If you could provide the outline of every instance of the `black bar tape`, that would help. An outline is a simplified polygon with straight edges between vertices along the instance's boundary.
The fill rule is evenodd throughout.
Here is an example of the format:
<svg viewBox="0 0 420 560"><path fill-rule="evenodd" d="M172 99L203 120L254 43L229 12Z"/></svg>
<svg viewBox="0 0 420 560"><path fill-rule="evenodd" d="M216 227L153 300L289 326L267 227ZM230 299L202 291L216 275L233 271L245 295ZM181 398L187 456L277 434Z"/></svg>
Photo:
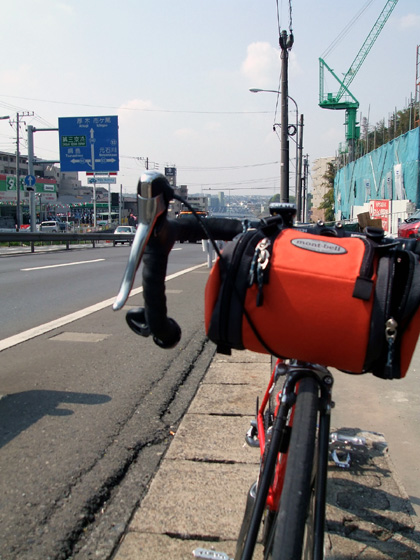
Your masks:
<svg viewBox="0 0 420 560"><path fill-rule="evenodd" d="M211 237L216 240L227 241L232 239L243 231L243 225L241 221L236 219L216 218L204 218L202 220L206 229ZM197 219L193 216L184 216L174 220L169 220L174 226L176 230L176 239L182 241L196 241L204 239L208 239L208 236L200 225Z"/></svg>
<svg viewBox="0 0 420 560"><path fill-rule="evenodd" d="M145 251L143 258L143 292L145 307L145 313L146 321L155 340L158 345L167 348L173 347L179 342L181 333L180 329L176 322L167 317L167 310L165 290L165 281L167 266L168 255L174 243L174 230L166 220L159 224L158 234L150 239Z"/></svg>
<svg viewBox="0 0 420 560"><path fill-rule="evenodd" d="M194 217L185 217L174 220L161 219L147 245L143 258L143 292L145 307L145 315L146 323L157 344L164 348L170 348L176 345L181 337L181 329L175 321L167 316L167 304L165 290L165 284L168 256L176 240L195 241L209 238ZM222 218L206 218L205 223L207 231L212 238L225 241L230 240L243 231L242 221L236 220L229 220Z"/></svg>

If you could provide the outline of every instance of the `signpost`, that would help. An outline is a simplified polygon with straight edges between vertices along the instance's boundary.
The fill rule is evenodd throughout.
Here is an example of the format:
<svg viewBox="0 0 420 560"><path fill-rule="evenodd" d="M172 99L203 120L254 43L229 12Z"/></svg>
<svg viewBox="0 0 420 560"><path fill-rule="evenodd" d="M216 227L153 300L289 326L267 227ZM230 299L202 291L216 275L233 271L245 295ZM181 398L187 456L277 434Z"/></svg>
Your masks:
<svg viewBox="0 0 420 560"><path fill-rule="evenodd" d="M176 187L176 171L177 173L176 167L165 167L165 175L168 180L171 187Z"/></svg>
<svg viewBox="0 0 420 560"><path fill-rule="evenodd" d="M388 200L371 200L369 204L369 214L372 219L379 218L382 220L382 227L384 231L389 232L390 230L390 220L391 210L390 206L392 201Z"/></svg>
<svg viewBox="0 0 420 560"><path fill-rule="evenodd" d="M119 171L118 121L118 116L98 116L96 117L67 117L59 118L60 162L61 172L82 172L93 173L93 180L88 182L93 182L94 224L96 228L96 182L96 173L107 173Z"/></svg>
<svg viewBox="0 0 420 560"><path fill-rule="evenodd" d="M116 177L110 177L96 176L94 177L89 177L87 180L88 184L116 184Z"/></svg>
<svg viewBox="0 0 420 560"><path fill-rule="evenodd" d="M98 117L67 117L59 118L60 160L60 167L62 172L114 172L119 170L118 127L118 116L100 116Z"/></svg>
<svg viewBox="0 0 420 560"><path fill-rule="evenodd" d="M26 190L30 191L34 189L33 188L36 182L36 179L34 175L26 175L24 181L26 186Z"/></svg>

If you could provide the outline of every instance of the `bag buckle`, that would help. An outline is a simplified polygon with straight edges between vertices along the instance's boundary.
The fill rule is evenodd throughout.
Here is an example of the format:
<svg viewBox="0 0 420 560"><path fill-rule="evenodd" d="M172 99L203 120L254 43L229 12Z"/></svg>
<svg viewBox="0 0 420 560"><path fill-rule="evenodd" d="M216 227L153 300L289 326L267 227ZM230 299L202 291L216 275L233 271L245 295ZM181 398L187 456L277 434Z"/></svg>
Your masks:
<svg viewBox="0 0 420 560"><path fill-rule="evenodd" d="M271 242L269 238L265 237L257 243L254 252L253 258L251 262L248 279L248 284L250 288L255 282L258 286L257 307L261 306L263 302L263 295L264 273L269 264L270 258L270 253L268 249L271 245Z"/></svg>

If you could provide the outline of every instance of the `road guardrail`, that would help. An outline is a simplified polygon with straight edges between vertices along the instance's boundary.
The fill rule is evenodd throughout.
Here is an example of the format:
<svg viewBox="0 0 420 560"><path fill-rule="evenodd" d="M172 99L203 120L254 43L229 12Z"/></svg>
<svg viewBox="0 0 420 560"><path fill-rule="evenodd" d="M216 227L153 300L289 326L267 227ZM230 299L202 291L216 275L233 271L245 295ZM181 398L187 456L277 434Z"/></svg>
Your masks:
<svg viewBox="0 0 420 560"><path fill-rule="evenodd" d="M97 243L109 241L113 242L132 241L134 238L134 234L117 234L104 232L74 233L32 232L17 232L15 233L0 233L0 243L13 243L17 242L30 245L31 252L35 252L36 244L47 242L52 242L55 244L62 244L67 250L71 249L70 244L91 242L94 249Z"/></svg>

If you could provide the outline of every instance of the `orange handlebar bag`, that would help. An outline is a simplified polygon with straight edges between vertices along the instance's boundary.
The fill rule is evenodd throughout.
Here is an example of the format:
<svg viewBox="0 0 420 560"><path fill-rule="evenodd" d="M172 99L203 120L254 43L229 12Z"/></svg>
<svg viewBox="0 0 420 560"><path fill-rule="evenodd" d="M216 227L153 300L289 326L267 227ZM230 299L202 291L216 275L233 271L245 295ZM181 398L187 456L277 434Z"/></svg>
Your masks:
<svg viewBox="0 0 420 560"><path fill-rule="evenodd" d="M263 230L251 230L228 244L210 274L205 293L205 321L207 335L217 344L219 352L229 353L232 348L250 350L334 367L350 373L371 372L380 377L399 378L405 375L415 348L420 329L420 315L417 311L420 304L420 276L418 258L413 252L396 248L396 243L380 245L361 235L338 237L312 234L293 228L286 228L267 236Z"/></svg>

